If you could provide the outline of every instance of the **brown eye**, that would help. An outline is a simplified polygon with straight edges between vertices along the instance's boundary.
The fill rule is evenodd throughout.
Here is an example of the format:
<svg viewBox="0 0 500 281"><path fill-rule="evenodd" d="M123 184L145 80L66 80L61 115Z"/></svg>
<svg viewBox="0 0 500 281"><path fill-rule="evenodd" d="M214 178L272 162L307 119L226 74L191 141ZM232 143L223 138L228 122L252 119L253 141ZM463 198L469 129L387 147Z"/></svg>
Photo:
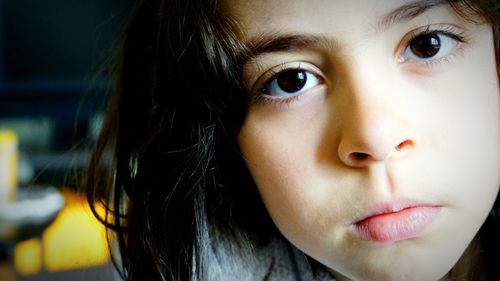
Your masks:
<svg viewBox="0 0 500 281"><path fill-rule="evenodd" d="M422 58L424 59L433 57L438 54L441 48L441 40L437 34L426 34L417 37L410 42L409 47L416 57Z"/></svg>
<svg viewBox="0 0 500 281"><path fill-rule="evenodd" d="M277 72L272 78L267 81L261 89L260 93L268 96L272 96L278 98L284 98L297 95L322 83L322 79L318 76L311 72L307 70L298 68L291 68Z"/></svg>
<svg viewBox="0 0 500 281"><path fill-rule="evenodd" d="M306 85L307 81L307 75L305 71L300 69L289 69L291 70L286 70L278 74L275 79L277 84L280 89L287 93L294 93L302 89Z"/></svg>

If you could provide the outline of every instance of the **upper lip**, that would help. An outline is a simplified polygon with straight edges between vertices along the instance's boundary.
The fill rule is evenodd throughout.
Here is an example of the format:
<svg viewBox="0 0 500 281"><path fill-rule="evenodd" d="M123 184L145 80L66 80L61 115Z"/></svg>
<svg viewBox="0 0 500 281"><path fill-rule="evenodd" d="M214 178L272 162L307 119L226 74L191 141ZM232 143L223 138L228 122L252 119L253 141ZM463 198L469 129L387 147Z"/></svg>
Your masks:
<svg viewBox="0 0 500 281"><path fill-rule="evenodd" d="M440 207L440 205L429 203L424 202L412 199L404 198L401 198L390 201L377 203L370 207L367 212L366 212L356 219L354 221L354 225L372 217L379 215L393 213L401 211L405 209L419 207Z"/></svg>

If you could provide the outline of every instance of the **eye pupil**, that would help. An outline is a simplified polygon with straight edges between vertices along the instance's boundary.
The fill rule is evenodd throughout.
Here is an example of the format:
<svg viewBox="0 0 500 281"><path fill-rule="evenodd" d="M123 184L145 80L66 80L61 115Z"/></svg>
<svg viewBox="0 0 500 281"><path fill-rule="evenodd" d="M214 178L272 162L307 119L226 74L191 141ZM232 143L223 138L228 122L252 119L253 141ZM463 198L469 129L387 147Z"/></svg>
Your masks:
<svg viewBox="0 0 500 281"><path fill-rule="evenodd" d="M303 70L291 69L281 73L276 77L276 81L279 87L284 91L288 93L295 93L303 88L307 81L307 73Z"/></svg>
<svg viewBox="0 0 500 281"><path fill-rule="evenodd" d="M429 34L427 35L419 36L411 41L410 44L411 51L417 56L421 58L430 58L436 55L439 51L441 47L441 40L437 34Z"/></svg>

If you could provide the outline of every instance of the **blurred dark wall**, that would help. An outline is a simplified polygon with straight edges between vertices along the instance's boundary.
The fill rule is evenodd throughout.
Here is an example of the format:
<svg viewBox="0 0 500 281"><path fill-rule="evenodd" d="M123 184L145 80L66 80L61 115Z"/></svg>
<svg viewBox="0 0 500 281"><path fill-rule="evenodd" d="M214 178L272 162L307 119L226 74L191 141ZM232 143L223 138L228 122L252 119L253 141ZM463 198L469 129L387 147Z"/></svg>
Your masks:
<svg viewBox="0 0 500 281"><path fill-rule="evenodd" d="M78 145L88 138L90 134L95 134L106 93L107 77L101 77L93 81L95 73L110 54L112 46L125 22L132 4L132 0L0 0L0 128L7 128L16 130L20 136L21 152L35 169L36 181L54 181L50 177L46 179L41 172L57 174L64 174L63 168L70 165L67 161L84 165L85 154L78 150ZM80 160L66 154L74 153Z"/></svg>
<svg viewBox="0 0 500 281"><path fill-rule="evenodd" d="M33 0L0 0L0 96L10 96L10 100L20 99L38 101L43 105L43 99L50 100L53 96L62 101L78 100L80 95L88 89L88 83L93 73L109 53L110 48L128 12L131 1L119 0L51 0L47 1ZM22 108L10 107L0 111L0 116L13 115L36 115L38 111L43 112L43 108L31 112ZM52 110L45 111L45 115L58 115L57 110L48 107ZM65 110L62 106L59 110Z"/></svg>

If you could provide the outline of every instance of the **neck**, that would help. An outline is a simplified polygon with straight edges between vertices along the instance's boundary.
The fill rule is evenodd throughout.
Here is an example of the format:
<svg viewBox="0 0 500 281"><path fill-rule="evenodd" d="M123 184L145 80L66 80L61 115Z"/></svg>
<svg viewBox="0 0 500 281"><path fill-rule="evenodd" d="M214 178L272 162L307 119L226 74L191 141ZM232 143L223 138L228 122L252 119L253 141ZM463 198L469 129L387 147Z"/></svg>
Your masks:
<svg viewBox="0 0 500 281"><path fill-rule="evenodd" d="M487 276L485 274L483 266L483 257L481 253L481 242L478 233L475 238L471 242L459 260L455 265L448 275L443 280L460 280L483 281L487 281Z"/></svg>

